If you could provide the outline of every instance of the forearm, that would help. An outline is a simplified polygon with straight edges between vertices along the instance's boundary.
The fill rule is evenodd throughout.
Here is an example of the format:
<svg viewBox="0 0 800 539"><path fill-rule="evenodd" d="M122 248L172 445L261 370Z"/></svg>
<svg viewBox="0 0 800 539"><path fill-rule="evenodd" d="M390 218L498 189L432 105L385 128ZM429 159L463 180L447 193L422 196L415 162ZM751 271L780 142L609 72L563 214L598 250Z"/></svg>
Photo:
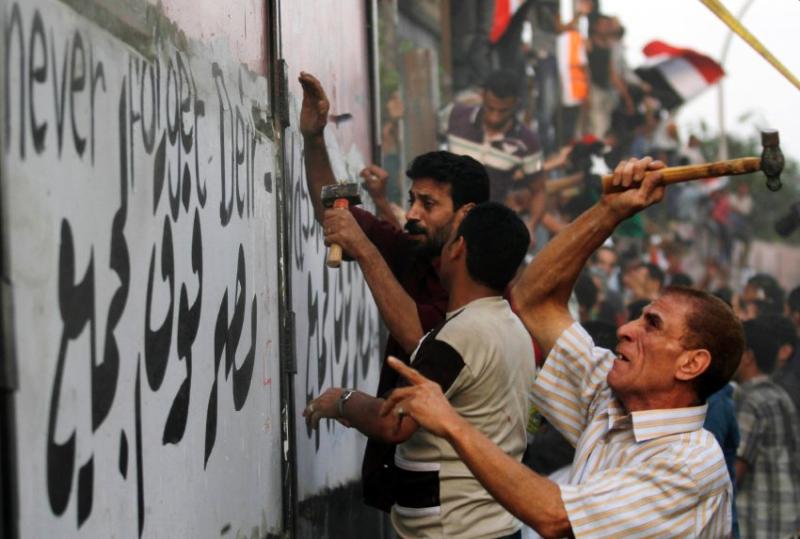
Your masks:
<svg viewBox="0 0 800 539"><path fill-rule="evenodd" d="M565 158L559 153L557 153L552 155L543 162L542 166L541 173L545 174L563 166L565 163Z"/></svg>
<svg viewBox="0 0 800 539"><path fill-rule="evenodd" d="M304 136L304 160L306 172L306 178L307 186L314 208L316 218L318 222L322 222L324 210L320 194L323 186L335 183L336 179L330 162L328 153L323 134L308 136Z"/></svg>
<svg viewBox="0 0 800 539"><path fill-rule="evenodd" d="M552 481L537 474L505 453L483 434L465 420L460 417L454 421L448 433L447 439L478 480L495 499L511 513L531 527L544 537L563 537L570 533L570 524L558 485Z"/></svg>
<svg viewBox="0 0 800 539"><path fill-rule="evenodd" d="M424 334L416 304L400 284L374 244L370 243L356 257L366 281L371 290L380 314L390 333L400 344L404 351L410 354Z"/></svg>
<svg viewBox="0 0 800 539"><path fill-rule="evenodd" d="M580 216L553 238L525 270L515 289L515 298L521 306L533 306L546 300L554 300L565 305L568 301L575 281L588 258L611 234L621 219L607 205L600 201Z"/></svg>
<svg viewBox="0 0 800 539"><path fill-rule="evenodd" d="M543 352L547 353L559 336L573 321L566 307L575 282L590 255L609 237L621 219L602 200L567 226L548 243L525 270L511 292L520 317L528 329L541 345Z"/></svg>
<svg viewBox="0 0 800 539"><path fill-rule="evenodd" d="M358 430L367 437L391 444L403 443L416 429L416 425L411 418L403 418L399 426L396 416L381 416L380 412L384 399L376 398L364 393L356 391L343 406L341 418L348 422L350 426Z"/></svg>
<svg viewBox="0 0 800 539"><path fill-rule="evenodd" d="M529 209L529 224L532 233L535 233L535 228L541 220L546 208L547 198L547 194L544 183L544 179L542 178L535 181L535 183L531 185L531 197Z"/></svg>
<svg viewBox="0 0 800 539"><path fill-rule="evenodd" d="M376 210L379 217L383 218L383 220L391 224L400 231L402 227L394 213L391 203L385 198L372 198L376 206Z"/></svg>

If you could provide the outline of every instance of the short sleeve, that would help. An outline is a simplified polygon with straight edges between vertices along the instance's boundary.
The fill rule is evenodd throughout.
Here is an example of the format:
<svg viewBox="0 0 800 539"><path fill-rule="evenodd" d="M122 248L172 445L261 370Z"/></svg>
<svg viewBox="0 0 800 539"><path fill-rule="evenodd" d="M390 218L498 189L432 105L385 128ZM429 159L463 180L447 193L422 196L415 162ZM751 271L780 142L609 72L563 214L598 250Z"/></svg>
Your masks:
<svg viewBox="0 0 800 539"><path fill-rule="evenodd" d="M607 388L606 376L612 365L614 355L609 351L595 346L590 336L577 322L563 332L550 352L534 385L533 396L534 403L543 415L574 445L590 421L590 408L601 391Z"/></svg>
<svg viewBox="0 0 800 539"><path fill-rule="evenodd" d="M411 366L417 370L427 378L439 384L446 396L450 397L454 390L462 383L461 381L467 373L464 360L460 353L447 343L433 338L426 338L421 344L414 357ZM400 385L408 385L404 380Z"/></svg>

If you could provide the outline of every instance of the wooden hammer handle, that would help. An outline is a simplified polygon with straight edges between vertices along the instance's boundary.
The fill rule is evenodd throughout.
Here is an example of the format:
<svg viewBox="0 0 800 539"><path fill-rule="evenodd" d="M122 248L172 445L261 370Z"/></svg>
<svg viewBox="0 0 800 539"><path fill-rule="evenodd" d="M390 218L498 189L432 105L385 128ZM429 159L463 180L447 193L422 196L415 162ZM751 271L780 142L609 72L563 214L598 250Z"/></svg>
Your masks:
<svg viewBox="0 0 800 539"><path fill-rule="evenodd" d="M329 246L326 265L331 268L338 268L342 261L343 254L342 247L338 244L333 243ZM346 198L340 198L335 200L332 206L333 208L342 209L349 209L349 200Z"/></svg>
<svg viewBox="0 0 800 539"><path fill-rule="evenodd" d="M699 179L745 174L759 171L761 167L761 159L757 157L747 157L737 159L687 166L670 167L662 169L664 184L670 184ZM613 174L602 176L603 192L618 192L626 190L623 186L612 186Z"/></svg>

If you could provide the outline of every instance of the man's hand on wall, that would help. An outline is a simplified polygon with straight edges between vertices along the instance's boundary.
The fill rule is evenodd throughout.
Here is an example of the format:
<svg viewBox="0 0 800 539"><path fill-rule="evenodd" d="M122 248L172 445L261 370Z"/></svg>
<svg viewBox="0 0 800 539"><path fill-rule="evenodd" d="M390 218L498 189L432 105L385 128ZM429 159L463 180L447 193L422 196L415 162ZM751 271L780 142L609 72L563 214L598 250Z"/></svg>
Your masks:
<svg viewBox="0 0 800 539"><path fill-rule="evenodd" d="M331 418L339 420L338 405L338 401L344 390L341 388L329 388L318 397L309 403L303 412L307 426L313 429L318 429L321 418ZM346 426L350 426L345 422L341 421Z"/></svg>
<svg viewBox="0 0 800 539"><path fill-rule="evenodd" d="M327 122L330 106L329 101L321 84L313 75L302 71L299 77L299 81L303 89L303 97L302 106L300 114L300 131L304 137L309 137L322 136L325 127Z"/></svg>

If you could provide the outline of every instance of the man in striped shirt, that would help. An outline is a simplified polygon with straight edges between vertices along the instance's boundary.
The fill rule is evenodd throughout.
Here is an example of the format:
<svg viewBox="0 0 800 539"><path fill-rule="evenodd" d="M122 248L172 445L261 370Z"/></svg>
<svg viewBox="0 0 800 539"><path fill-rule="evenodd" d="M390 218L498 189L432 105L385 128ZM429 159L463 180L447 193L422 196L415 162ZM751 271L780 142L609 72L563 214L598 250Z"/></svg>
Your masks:
<svg viewBox="0 0 800 539"><path fill-rule="evenodd" d="M738 366L744 344L742 327L728 306L706 293L684 288L669 288L645 309L641 317L619 328L617 353L595 347L590 337L570 316L566 306L576 278L591 253L602 244L620 222L663 198L662 163L648 159L623 161L615 170L615 183L631 189L607 194L551 241L526 270L512 292L523 321L549 356L535 386L536 407L577 447L567 484L559 485L515 462L462 420L441 397L441 389L415 371L392 360L391 365L411 381L412 387L396 390L385 403L382 412L409 414L425 429L447 439L482 484L502 505L545 537L698 537L719 538L731 534L731 485L719 444L702 427L706 410L705 399L728 382Z"/></svg>
<svg viewBox="0 0 800 539"><path fill-rule="evenodd" d="M781 318L763 316L744 322L746 349L735 377L740 384L736 399L737 418L741 435L741 442L737 450L736 475L739 490L736 502L742 536L751 539L787 537L800 531L800 419L790 396L768 375L774 371L781 344L772 332Z"/></svg>

